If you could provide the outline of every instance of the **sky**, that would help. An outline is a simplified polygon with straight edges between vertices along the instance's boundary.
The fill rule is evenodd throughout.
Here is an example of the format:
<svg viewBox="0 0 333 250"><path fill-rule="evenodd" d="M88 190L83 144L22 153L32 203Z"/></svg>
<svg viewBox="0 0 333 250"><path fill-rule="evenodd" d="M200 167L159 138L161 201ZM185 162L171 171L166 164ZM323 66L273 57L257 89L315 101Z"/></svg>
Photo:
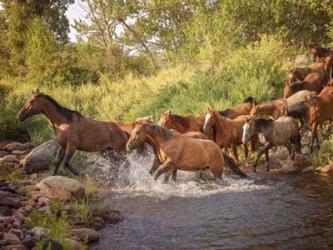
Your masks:
<svg viewBox="0 0 333 250"><path fill-rule="evenodd" d="M77 33L73 27L72 28L72 24L74 24L74 20L77 19L85 19L84 16L85 16L85 12L82 8L83 3L78 0L75 0L75 3L69 6L68 11L67 9L66 15L69 20L70 24L70 30L69 37L72 42L76 41L76 37Z"/></svg>

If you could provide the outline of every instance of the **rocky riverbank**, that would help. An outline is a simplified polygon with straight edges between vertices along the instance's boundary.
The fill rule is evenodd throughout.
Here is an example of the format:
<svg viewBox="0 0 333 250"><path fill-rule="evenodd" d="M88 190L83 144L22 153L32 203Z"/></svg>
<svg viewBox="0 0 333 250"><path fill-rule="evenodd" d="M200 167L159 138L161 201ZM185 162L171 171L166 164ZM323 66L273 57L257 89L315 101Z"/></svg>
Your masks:
<svg viewBox="0 0 333 250"><path fill-rule="evenodd" d="M31 143L1 142L0 147L1 156L0 161L0 249L31 249L35 247L42 249L50 245L52 249L84 249L91 242L99 240L100 236L97 230L111 223L117 223L123 219L120 213L104 207L95 206L94 201L100 195L92 180L84 177L76 179L60 176L49 176L48 172L43 172L53 160L56 149L54 141L49 141L36 148Z"/></svg>

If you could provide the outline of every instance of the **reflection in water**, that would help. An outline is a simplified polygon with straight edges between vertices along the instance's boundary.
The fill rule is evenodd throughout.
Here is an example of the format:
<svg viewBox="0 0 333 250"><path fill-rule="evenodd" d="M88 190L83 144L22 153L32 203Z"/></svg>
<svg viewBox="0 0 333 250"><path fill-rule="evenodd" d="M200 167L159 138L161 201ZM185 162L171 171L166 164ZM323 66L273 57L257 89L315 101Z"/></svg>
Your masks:
<svg viewBox="0 0 333 250"><path fill-rule="evenodd" d="M109 226L101 231L103 236L100 241L90 248L95 249L333 249L333 178L314 174L307 174L260 177L260 174L254 175L248 180L241 180L225 176L222 183L200 181L192 174L179 173L180 179L175 183L164 184L159 182L153 182L151 176L148 175L149 163L141 162L139 167L135 165L136 160L130 158L138 156L131 155L129 160L132 164L123 172L119 170L118 178L123 181L113 184L113 192L99 201L119 210L125 215L125 220L119 224ZM123 180L125 174L128 179Z"/></svg>

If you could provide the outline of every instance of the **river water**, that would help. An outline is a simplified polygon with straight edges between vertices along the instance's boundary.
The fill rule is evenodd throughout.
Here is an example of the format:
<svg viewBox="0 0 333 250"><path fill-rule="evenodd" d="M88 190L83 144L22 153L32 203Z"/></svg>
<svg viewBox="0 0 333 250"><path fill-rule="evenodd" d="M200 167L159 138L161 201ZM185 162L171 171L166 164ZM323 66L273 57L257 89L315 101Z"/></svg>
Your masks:
<svg viewBox="0 0 333 250"><path fill-rule="evenodd" d="M261 173L253 174L245 181L226 173L221 183L200 180L193 174L179 172L177 183L171 181L166 184L160 181L154 182L148 172L151 159L139 163L133 158L129 167L122 173L127 176L127 181L119 181L120 185L113 185L111 193L106 193L100 201L100 205L107 206L121 211L125 218L123 222L115 225L111 225L101 230L102 237L100 241L89 248L92 249L333 249L333 177L315 173L301 173L292 175L280 174L264 174L264 169L260 169Z"/></svg>

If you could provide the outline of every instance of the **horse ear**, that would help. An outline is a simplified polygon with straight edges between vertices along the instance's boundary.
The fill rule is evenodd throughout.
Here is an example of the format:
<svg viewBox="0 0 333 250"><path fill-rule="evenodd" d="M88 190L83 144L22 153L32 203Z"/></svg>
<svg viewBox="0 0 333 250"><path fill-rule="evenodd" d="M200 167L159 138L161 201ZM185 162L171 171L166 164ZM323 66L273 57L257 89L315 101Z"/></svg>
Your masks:
<svg viewBox="0 0 333 250"><path fill-rule="evenodd" d="M172 111L171 110L167 110L167 114L170 115L172 114Z"/></svg>

